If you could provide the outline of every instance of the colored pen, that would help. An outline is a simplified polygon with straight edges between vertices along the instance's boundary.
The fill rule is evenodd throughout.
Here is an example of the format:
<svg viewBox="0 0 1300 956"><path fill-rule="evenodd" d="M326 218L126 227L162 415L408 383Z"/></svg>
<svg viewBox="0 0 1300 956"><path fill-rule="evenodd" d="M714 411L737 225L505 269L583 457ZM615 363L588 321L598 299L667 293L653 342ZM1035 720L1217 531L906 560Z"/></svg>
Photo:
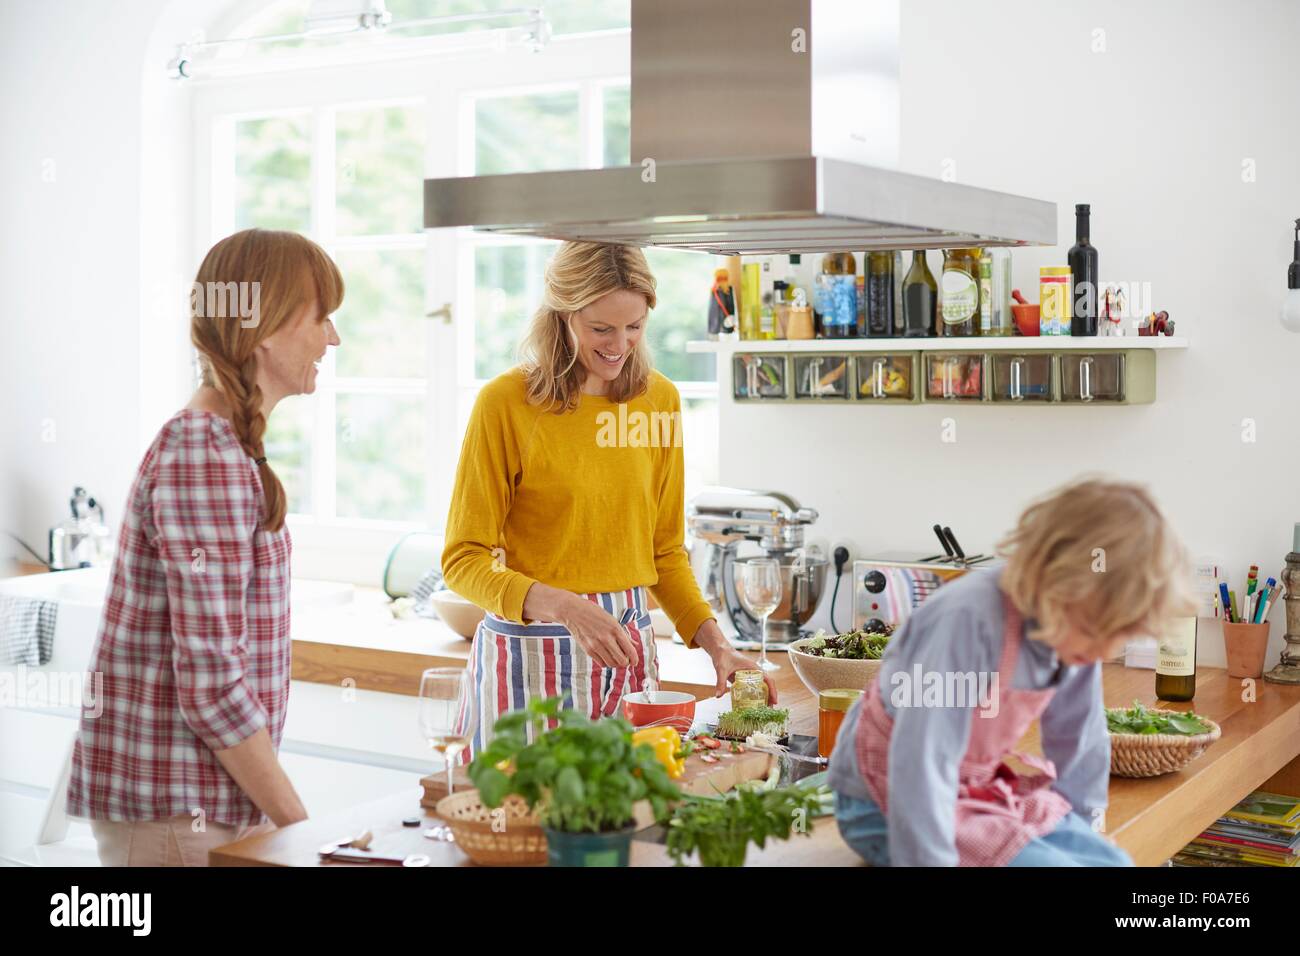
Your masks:
<svg viewBox="0 0 1300 956"><path fill-rule="evenodd" d="M1226 582L1220 582L1219 586L1220 592L1220 602L1223 612L1225 621L1231 622L1232 618L1231 606L1231 602Z"/></svg>
<svg viewBox="0 0 1300 956"><path fill-rule="evenodd" d="M1269 592L1269 588L1266 586L1259 591L1257 606L1251 618L1251 623L1260 623L1260 616L1267 605Z"/></svg>
<svg viewBox="0 0 1300 956"><path fill-rule="evenodd" d="M1256 617L1256 623L1263 623L1266 619L1272 605L1275 601L1277 588L1275 579L1271 577L1267 579L1265 587L1265 597L1261 604L1260 609Z"/></svg>

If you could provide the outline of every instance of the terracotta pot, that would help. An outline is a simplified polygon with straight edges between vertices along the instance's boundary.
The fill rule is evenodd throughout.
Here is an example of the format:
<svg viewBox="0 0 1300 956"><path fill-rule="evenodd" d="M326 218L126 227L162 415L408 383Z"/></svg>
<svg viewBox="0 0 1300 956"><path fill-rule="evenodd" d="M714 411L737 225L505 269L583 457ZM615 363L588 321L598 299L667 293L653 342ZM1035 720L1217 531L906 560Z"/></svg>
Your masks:
<svg viewBox="0 0 1300 956"><path fill-rule="evenodd" d="M1244 623L1230 623L1226 621L1222 623L1225 646L1228 676L1236 678L1258 678L1262 676L1269 635L1269 625L1265 623L1250 624Z"/></svg>

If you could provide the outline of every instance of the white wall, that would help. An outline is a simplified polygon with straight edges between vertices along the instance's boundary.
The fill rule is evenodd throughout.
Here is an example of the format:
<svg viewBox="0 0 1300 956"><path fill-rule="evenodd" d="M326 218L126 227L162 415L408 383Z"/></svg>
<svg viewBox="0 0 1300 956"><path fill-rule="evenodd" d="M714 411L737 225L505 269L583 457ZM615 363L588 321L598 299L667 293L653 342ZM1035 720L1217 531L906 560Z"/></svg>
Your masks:
<svg viewBox="0 0 1300 956"><path fill-rule="evenodd" d="M1221 556L1239 587L1250 562L1275 575L1282 566L1300 513L1295 477L1300 471L1300 442L1286 412L1300 354L1300 337L1283 332L1277 318L1291 254L1291 223L1300 213L1300 124L1295 122L1296 39L1300 36L1300 4L1281 0L1240 3L1102 0L1084 5L1024 0L906 0L902 20L902 169L936 178L953 159L958 181L1057 202L1060 245L1013 253L1014 281L1034 301L1040 264L1063 264L1074 235L1073 204L1089 201L1102 281L1150 281L1156 309L1166 309L1192 348L1158 356L1158 392L1154 405L1116 408L821 407L721 405L721 479L726 485L779 488L822 514L813 536L828 546L847 542L856 556L897 549L938 549L929 526L949 523L968 552L989 550L1031 498L1084 471L1100 472L1148 483L1193 551ZM940 442L940 420L956 419L957 443ZM1243 418L1257 422L1258 442L1241 441ZM1281 644L1282 612L1274 614L1272 660ZM1091 53L1095 27L1105 30L1106 53ZM842 587L837 624L852 619ZM1256 181L1242 182L1245 159L1255 161Z"/></svg>
<svg viewBox="0 0 1300 956"><path fill-rule="evenodd" d="M189 95L163 69L175 45L230 4L224 0L134 0L125 4L92 0L49 0L34 7L11 3L0 4L0 191L0 288L6 293L0 313L0 529L14 532L43 554L47 528L67 516L67 501L74 485L82 485L104 502L110 525L116 527L142 451L185 394L191 371L174 360L188 335L184 294L197 263L192 245ZM0 563L21 550L0 534Z"/></svg>

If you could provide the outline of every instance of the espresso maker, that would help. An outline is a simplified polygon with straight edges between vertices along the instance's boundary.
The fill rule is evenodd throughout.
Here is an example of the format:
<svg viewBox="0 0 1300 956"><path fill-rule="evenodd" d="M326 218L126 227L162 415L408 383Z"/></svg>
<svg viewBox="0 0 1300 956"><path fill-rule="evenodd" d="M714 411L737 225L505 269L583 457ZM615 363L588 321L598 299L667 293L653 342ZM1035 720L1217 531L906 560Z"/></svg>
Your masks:
<svg viewBox="0 0 1300 956"><path fill-rule="evenodd" d="M691 563L706 599L722 621L729 621L735 633L735 642L743 648L761 642L761 621L749 611L744 598L743 569L747 557L771 557L780 564L782 591L780 603L768 620L768 647L788 644L801 636L800 628L812 617L820 601L827 576L828 560L814 549L805 547L805 530L818 519L816 509L802 507L785 493L718 487L702 489L688 504L686 521L691 540ZM739 553L743 541L756 544L759 553L745 556Z"/></svg>

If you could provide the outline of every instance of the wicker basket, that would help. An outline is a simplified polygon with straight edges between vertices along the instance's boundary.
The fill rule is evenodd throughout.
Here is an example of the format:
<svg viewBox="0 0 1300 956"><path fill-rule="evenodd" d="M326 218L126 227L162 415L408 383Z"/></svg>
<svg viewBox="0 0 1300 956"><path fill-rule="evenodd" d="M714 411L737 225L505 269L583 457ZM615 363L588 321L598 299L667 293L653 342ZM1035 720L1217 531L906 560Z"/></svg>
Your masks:
<svg viewBox="0 0 1300 956"><path fill-rule="evenodd" d="M1197 735L1149 734L1110 734L1111 750L1111 775L1132 778L1152 777L1181 770L1202 754L1207 747L1221 736L1221 728L1217 723L1202 716L1202 720L1212 728L1209 732Z"/></svg>
<svg viewBox="0 0 1300 956"><path fill-rule="evenodd" d="M543 829L522 798L513 794L507 797L500 808L505 813L505 826L493 828L492 810L481 803L478 790L468 790L447 796L438 802L435 812L453 832L456 844L477 864L488 866L519 866L544 865L547 861L547 842Z"/></svg>

